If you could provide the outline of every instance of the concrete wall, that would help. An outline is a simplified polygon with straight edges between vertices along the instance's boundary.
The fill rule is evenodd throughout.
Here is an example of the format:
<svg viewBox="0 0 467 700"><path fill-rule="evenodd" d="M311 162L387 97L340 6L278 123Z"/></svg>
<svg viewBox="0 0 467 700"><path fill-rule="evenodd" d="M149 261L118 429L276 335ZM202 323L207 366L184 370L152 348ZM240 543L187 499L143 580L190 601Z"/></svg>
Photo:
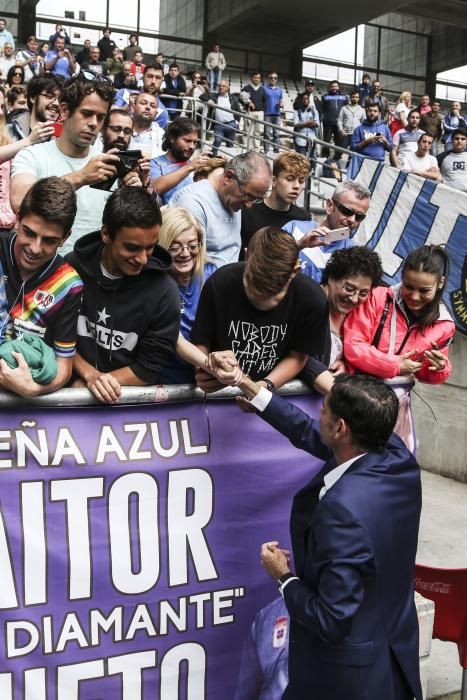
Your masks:
<svg viewBox="0 0 467 700"><path fill-rule="evenodd" d="M417 458L421 467L429 471L462 481L467 483L467 337L457 333L449 354L453 365L453 372L448 382L442 385L430 385L417 383L412 394L412 402L419 445ZM434 410L434 418L426 403Z"/></svg>
<svg viewBox="0 0 467 700"><path fill-rule="evenodd" d="M175 35L196 40L203 40L204 12L204 0L160 0L160 31L164 34ZM169 41L160 41L160 50L169 57L175 56L181 64L182 71L186 62L196 64L201 67L203 63L203 51L201 46Z"/></svg>

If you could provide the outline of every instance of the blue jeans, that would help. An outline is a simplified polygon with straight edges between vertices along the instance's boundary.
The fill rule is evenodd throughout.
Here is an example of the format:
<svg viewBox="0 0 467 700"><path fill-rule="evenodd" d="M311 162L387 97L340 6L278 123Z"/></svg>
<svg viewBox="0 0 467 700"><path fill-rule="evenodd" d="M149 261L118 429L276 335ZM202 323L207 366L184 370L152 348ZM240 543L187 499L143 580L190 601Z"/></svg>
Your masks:
<svg viewBox="0 0 467 700"><path fill-rule="evenodd" d="M233 146L234 141L237 128L237 122L234 120L226 123L214 123L214 133L213 154L217 156L218 149L221 144L224 138L227 146Z"/></svg>
<svg viewBox="0 0 467 700"><path fill-rule="evenodd" d="M207 73L207 78L209 86L212 91L217 91L218 85L222 77L222 71L216 71L210 68Z"/></svg>
<svg viewBox="0 0 467 700"><path fill-rule="evenodd" d="M274 152L279 152L280 142L280 133L278 129L274 128L274 126L280 126L280 115L264 115L264 121L267 122L267 126L265 126L264 140L264 150L266 154L271 148L271 141L273 142L274 148Z"/></svg>

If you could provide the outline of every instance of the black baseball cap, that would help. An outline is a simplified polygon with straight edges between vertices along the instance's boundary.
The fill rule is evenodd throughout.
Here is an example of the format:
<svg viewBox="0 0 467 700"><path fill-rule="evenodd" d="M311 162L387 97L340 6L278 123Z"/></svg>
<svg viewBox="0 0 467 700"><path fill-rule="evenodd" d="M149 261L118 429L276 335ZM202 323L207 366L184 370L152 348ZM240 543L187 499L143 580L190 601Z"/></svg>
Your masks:
<svg viewBox="0 0 467 700"><path fill-rule="evenodd" d="M308 85L313 85L313 86L315 85L314 81L310 80L312 79L309 79L305 80L305 86Z"/></svg>

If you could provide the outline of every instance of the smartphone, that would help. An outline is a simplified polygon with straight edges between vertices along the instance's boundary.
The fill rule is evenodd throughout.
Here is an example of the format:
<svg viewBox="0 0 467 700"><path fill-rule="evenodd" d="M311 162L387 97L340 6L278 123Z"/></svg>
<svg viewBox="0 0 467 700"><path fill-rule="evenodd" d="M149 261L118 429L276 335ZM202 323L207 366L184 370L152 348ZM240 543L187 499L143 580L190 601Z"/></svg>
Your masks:
<svg viewBox="0 0 467 700"><path fill-rule="evenodd" d="M323 242L325 246L333 242L341 240L350 239L350 229L347 227L343 227L341 228L335 229L331 231L323 237Z"/></svg>

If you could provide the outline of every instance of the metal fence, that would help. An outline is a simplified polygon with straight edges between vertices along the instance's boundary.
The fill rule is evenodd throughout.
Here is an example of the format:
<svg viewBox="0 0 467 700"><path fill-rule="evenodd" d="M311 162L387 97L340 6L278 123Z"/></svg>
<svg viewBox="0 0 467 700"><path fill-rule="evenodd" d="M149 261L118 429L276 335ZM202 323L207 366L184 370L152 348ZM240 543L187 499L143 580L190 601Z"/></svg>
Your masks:
<svg viewBox="0 0 467 700"><path fill-rule="evenodd" d="M216 118L216 109L229 114L237 123L235 134L235 140L232 146L219 145L218 152L230 158L235 154L254 150L259 151L268 149L265 155L273 162L275 154L271 152L276 146L273 140L266 136L268 127L273 126L268 122L251 116L246 112L234 110L211 104L198 98L188 97L183 97L184 104L182 109L172 110L190 117L200 125L200 147L202 151L206 151L212 147L214 125L224 123ZM338 183L322 176L323 153L327 150L336 152L340 154L340 159L345 153L348 158L353 157L362 159L368 157L354 152L335 144L326 142L320 138L300 134L300 138L307 140L305 156L311 163L311 171L305 187L304 202L306 208L316 214L322 213L322 207L312 205L312 199L327 200L327 195L322 193L319 188L319 183L326 184L326 189ZM289 112L281 112L281 123L272 127L278 131L280 136L279 152L295 152L294 139L297 134L293 127L293 115ZM254 135L255 127L258 123L263 132L259 148L254 145L258 138ZM344 178L346 177L346 168L342 164L334 169Z"/></svg>

